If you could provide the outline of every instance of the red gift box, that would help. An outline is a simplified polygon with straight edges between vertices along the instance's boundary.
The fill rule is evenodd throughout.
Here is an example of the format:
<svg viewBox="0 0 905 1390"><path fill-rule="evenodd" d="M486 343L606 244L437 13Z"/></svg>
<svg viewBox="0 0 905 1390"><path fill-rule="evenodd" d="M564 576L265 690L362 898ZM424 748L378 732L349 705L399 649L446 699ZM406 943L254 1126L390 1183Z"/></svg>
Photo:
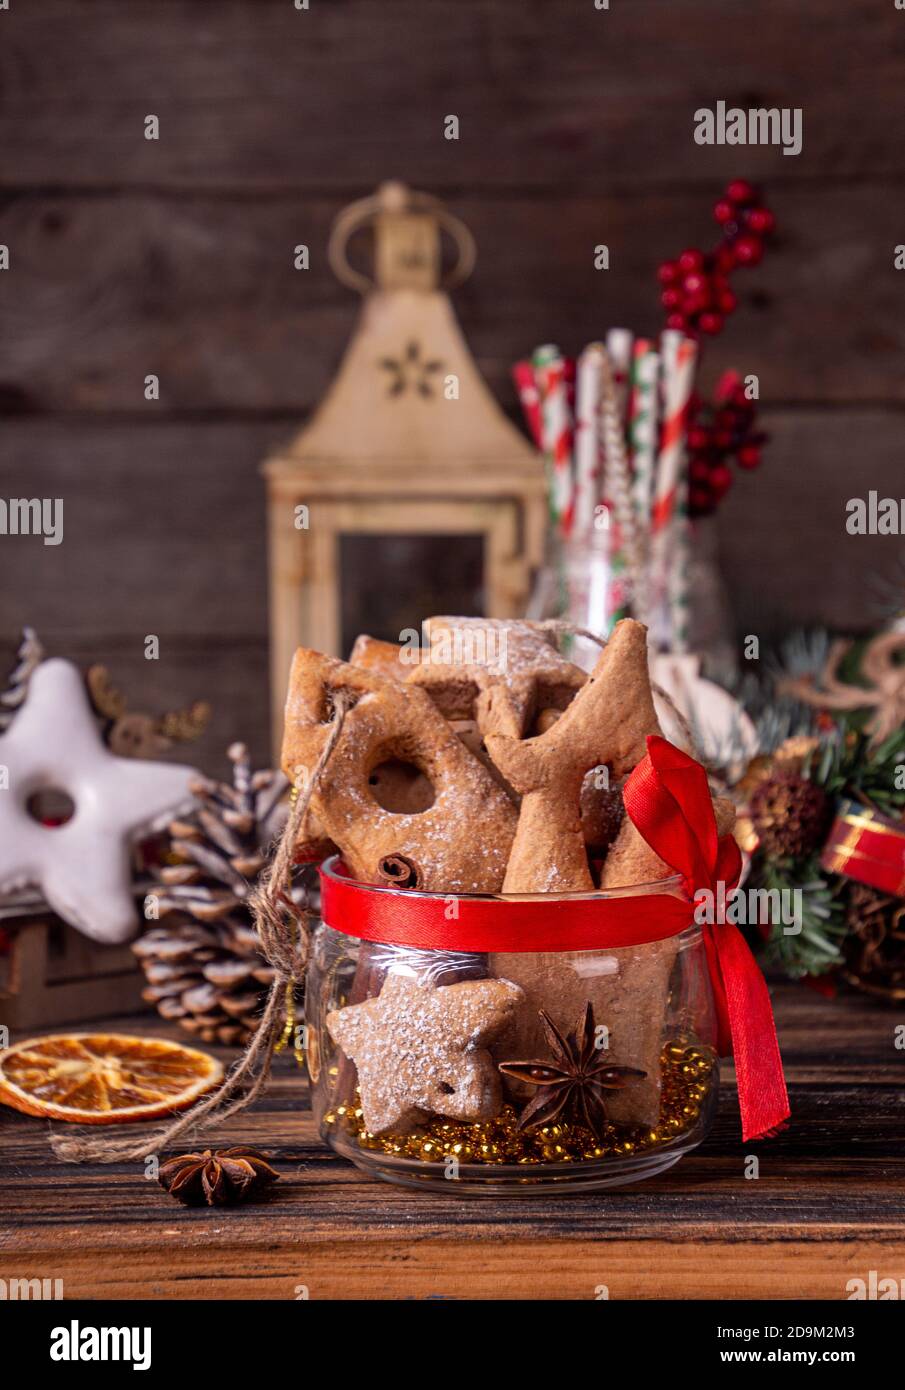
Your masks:
<svg viewBox="0 0 905 1390"><path fill-rule="evenodd" d="M827 871L853 879L892 896L905 897L905 825L885 819L875 809L845 800L840 803L840 807L821 856L821 865Z"/></svg>

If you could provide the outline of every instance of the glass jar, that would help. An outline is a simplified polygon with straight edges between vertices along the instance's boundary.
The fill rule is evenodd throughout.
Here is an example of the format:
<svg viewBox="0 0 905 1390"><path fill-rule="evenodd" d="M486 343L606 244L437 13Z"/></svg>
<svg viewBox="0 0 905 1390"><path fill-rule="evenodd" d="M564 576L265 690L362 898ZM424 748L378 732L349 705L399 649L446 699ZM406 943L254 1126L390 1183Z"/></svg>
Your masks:
<svg viewBox="0 0 905 1390"><path fill-rule="evenodd" d="M655 940L638 940L637 908L648 922L672 908L671 922L691 920L691 909L678 877L632 888L585 894L458 898L352 883L334 859L322 868L325 891L332 881L343 881L342 910L324 893L324 918L314 933L306 996L307 1056L316 1121L324 1141L363 1170L394 1183L455 1193L527 1194L542 1186L562 1191L594 1190L632 1182L665 1170L702 1141L712 1122L718 1090L717 1025L701 927L693 925ZM439 950L363 939L356 899L372 894L385 924L424 900L453 919L470 904L491 904L496 924L534 904L545 920L555 902L560 926L581 913L583 922L606 916L600 939L633 939L635 943L578 950L512 951ZM463 997L454 987L478 981L497 985L480 995L510 995L519 1002L504 1018L489 1013L458 1055L445 1049L455 1036ZM392 991L405 995L401 1008L389 995L354 1020L371 1038L363 1053L360 1033L349 1049L362 1067L362 1086L355 1064L334 1039L337 1031L348 1041L349 1010L376 1000L393 976ZM563 1098L560 1113L534 1124L526 1113L538 1093L548 1098L545 1115ZM548 1066L584 1075L581 1085L550 1087ZM540 1017L542 1008L559 1031L561 1051ZM467 1080L459 1085L464 1054ZM507 1068L521 1062L520 1076Z"/></svg>

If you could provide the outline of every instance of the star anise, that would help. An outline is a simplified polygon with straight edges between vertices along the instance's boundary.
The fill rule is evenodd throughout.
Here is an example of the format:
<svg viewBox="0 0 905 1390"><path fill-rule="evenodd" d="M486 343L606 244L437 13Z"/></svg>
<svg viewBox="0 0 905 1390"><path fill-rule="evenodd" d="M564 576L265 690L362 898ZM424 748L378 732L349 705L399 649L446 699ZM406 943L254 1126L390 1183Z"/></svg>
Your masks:
<svg viewBox="0 0 905 1390"><path fill-rule="evenodd" d="M222 1150L188 1153L167 1160L159 1169L158 1180L171 1195L187 1205L225 1206L248 1200L255 1192L277 1181L279 1174L266 1163L265 1156L253 1149L240 1146Z"/></svg>
<svg viewBox="0 0 905 1390"><path fill-rule="evenodd" d="M598 1139L603 1138L607 1118L605 1104L606 1092L621 1089L645 1078L646 1072L634 1068L611 1065L606 1059L605 1053L596 1046L596 1030L592 1006L589 1000L574 1029L565 1038L544 1010L539 1013L552 1058L499 1063L500 1071L517 1080L540 1088L518 1117L518 1129L551 1125L561 1116L585 1127Z"/></svg>

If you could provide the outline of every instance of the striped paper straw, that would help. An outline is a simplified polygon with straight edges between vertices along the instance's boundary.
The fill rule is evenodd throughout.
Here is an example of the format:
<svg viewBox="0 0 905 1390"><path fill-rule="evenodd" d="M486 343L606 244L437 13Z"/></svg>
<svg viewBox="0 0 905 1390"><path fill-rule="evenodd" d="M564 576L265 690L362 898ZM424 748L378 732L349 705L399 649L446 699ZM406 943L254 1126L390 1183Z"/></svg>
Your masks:
<svg viewBox="0 0 905 1390"><path fill-rule="evenodd" d="M692 390L697 359L697 343L677 331L665 330L661 339L661 357L663 368L663 418L652 511L651 598L668 613L667 630L658 635L671 650L684 650L687 642L687 560L685 488L685 435L687 412Z"/></svg>
<svg viewBox="0 0 905 1390"><path fill-rule="evenodd" d="M576 395L576 380L577 372L576 359L573 357L564 357L564 377L566 385L566 392L569 408L574 418Z"/></svg>
<svg viewBox="0 0 905 1390"><path fill-rule="evenodd" d="M616 393L616 400L620 418L624 421L627 413L633 349L633 335L630 330L623 328L613 328L607 331L606 346L611 365Z"/></svg>
<svg viewBox="0 0 905 1390"><path fill-rule="evenodd" d="M689 647L689 624L690 592L689 583L690 561L690 526L688 514L688 485L687 468L682 467L677 490L675 514L673 522L673 537L667 586L672 635L672 650L679 653L687 652Z"/></svg>
<svg viewBox="0 0 905 1390"><path fill-rule="evenodd" d="M659 355L653 342L639 338L635 343L632 368L628 434L632 471L632 495L635 513L642 539L648 537L649 531L658 440L659 405L658 394Z"/></svg>
<svg viewBox="0 0 905 1390"><path fill-rule="evenodd" d="M601 450L598 417L601 387L602 359L606 351L601 343L592 343L587 346L578 358L576 376L575 442L575 490L574 529L581 538L589 535L593 529L596 506L600 495L601 481Z"/></svg>
<svg viewBox="0 0 905 1390"><path fill-rule="evenodd" d="M513 365L512 376L523 413L536 447L542 449L542 430L540 401L533 364L525 359Z"/></svg>
<svg viewBox="0 0 905 1390"><path fill-rule="evenodd" d="M571 530L574 496L572 465L572 417L568 399L564 357L555 345L544 345L535 351L533 362L539 390L542 427L542 445L547 465L550 491L551 518L565 536Z"/></svg>

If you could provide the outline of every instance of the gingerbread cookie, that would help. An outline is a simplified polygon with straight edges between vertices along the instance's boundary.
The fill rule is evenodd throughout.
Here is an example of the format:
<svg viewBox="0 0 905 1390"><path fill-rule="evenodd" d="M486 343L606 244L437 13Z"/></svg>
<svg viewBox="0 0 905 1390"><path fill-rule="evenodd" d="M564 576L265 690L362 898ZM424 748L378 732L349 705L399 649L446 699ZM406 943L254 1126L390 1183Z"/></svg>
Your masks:
<svg viewBox="0 0 905 1390"><path fill-rule="evenodd" d="M495 1063L485 1045L503 1030L523 997L518 987L503 979L471 980L444 986L406 974L390 973L378 997L328 1013L326 1024L333 1039L357 1068L364 1121L371 1134L405 1133L431 1113L467 1122L493 1118L501 1108L501 1086Z"/></svg>
<svg viewBox="0 0 905 1390"><path fill-rule="evenodd" d="M522 739L541 710L565 709L586 680L586 673L563 657L557 648L555 636L539 626L523 620L499 620L435 616L424 624L430 648L406 677L407 683L427 690L443 714L450 720L475 720L484 735L494 732Z"/></svg>
<svg viewBox="0 0 905 1390"><path fill-rule="evenodd" d="M313 770L331 730L333 698L341 692L351 703L330 757L312 791L311 808L322 835L338 846L352 875L372 883L381 879L381 865L393 856L402 856L416 867L415 887L449 894L495 892L501 888L518 814L510 799L476 758L462 744L425 692L303 648L294 658L287 701L282 764L293 783ZM395 762L414 768L429 785L432 800L428 805L419 784L420 809L389 810L377 800L373 778Z"/></svg>
<svg viewBox="0 0 905 1390"><path fill-rule="evenodd" d="M610 889L656 881L668 877L674 872L645 841L628 816L623 819L618 835L608 850L601 875L600 888ZM726 798L715 798L713 803L718 837L730 833L735 823L736 811L734 804Z"/></svg>
<svg viewBox="0 0 905 1390"><path fill-rule="evenodd" d="M609 1118L619 1123L655 1125L659 1117L660 1067L664 1020L678 944L675 937L637 947L615 948L607 951L540 955L495 955L490 967L520 984L529 1000L546 1009L561 1028L590 1001L596 1018L609 1028L609 1044L606 1054L608 1064L640 1067L646 1074L629 1090L615 1092L608 1100ZM647 844L626 815L620 831L605 860L601 887L612 888L655 882L674 873ZM528 1010L520 1010L496 1053L536 1050L544 1032ZM730 833L735 819L735 805L723 797L713 800L718 836Z"/></svg>
<svg viewBox="0 0 905 1390"><path fill-rule="evenodd" d="M594 783L587 780L593 768L607 767L609 777L600 779L602 792L621 781L645 755L647 735L659 732L648 674L646 628L627 619L617 625L588 682L558 719L549 722L545 733L521 742L493 735L486 740L490 754L523 797L518 830L504 885L504 892L594 891L584 834L590 825ZM492 972L511 978L523 988L527 1001L494 1050L497 1058L537 1055L544 1042L540 1011L545 1011L561 1030L568 1030L589 1002L598 1021L609 1028L608 1064L639 1069L646 1074L635 1086L612 1097L611 1118L629 1123L654 1124L659 1113L660 1055L668 981L678 945L666 942L635 949L576 953L501 954L491 957ZM510 1084L521 1099L517 1081Z"/></svg>
<svg viewBox="0 0 905 1390"><path fill-rule="evenodd" d="M399 681L405 680L411 672L416 661L411 650L399 644L374 638L367 634L361 634L355 639L349 659L350 664Z"/></svg>
<svg viewBox="0 0 905 1390"><path fill-rule="evenodd" d="M490 968L521 986L526 1000L492 1050L499 1063L515 1057L542 1055L545 1037L539 1011L544 1011L561 1031L567 1031L589 1003L596 1020L608 1029L608 1045L604 1055L609 1066L635 1068L645 1073L629 1090L616 1092L609 1100L609 1117L618 1123L656 1125L660 1107L660 1060L671 973L679 947L675 938L639 946L596 951L492 955ZM512 1095L521 1102L531 1093L516 1081L507 1083Z"/></svg>
<svg viewBox="0 0 905 1390"><path fill-rule="evenodd" d="M594 886L589 868L581 822L581 790L587 773L596 767L607 766L610 782L623 778L645 756L647 735L659 732L648 673L646 627L629 619L617 624L590 677L560 717L541 735L525 739L490 733L484 738L490 756L522 798L518 829L504 880L504 892L590 891Z"/></svg>

